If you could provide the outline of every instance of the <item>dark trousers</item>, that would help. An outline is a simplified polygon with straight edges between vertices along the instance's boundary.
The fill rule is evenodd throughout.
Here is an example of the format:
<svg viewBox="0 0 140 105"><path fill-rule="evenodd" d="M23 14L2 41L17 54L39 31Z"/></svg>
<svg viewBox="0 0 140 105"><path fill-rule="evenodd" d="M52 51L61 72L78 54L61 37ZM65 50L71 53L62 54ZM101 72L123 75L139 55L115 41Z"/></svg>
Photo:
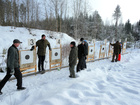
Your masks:
<svg viewBox="0 0 140 105"><path fill-rule="evenodd" d="M43 70L42 71L44 70L44 66L45 56L42 56L38 55L39 60L38 61L38 67L39 71Z"/></svg>
<svg viewBox="0 0 140 105"><path fill-rule="evenodd" d="M83 56L79 58L79 61L77 67L77 72L79 72L79 71L84 69L85 63L85 57Z"/></svg>
<svg viewBox="0 0 140 105"><path fill-rule="evenodd" d="M20 88L22 87L22 75L18 67L17 69L16 67L14 76L16 77L17 81L17 87ZM8 67L7 72L7 73L3 80L0 82L0 92L4 86L8 80L9 80L12 75L10 73L11 71Z"/></svg>
<svg viewBox="0 0 140 105"><path fill-rule="evenodd" d="M70 67L69 65L70 76L71 76L75 78L75 70L74 72L75 65L71 65Z"/></svg>
<svg viewBox="0 0 140 105"><path fill-rule="evenodd" d="M87 57L85 55L84 65L84 69L88 68L87 67L86 62Z"/></svg>
<svg viewBox="0 0 140 105"><path fill-rule="evenodd" d="M113 54L112 62L113 61L115 60L117 63L118 59L118 55L120 54L114 53ZM116 56L116 60L115 58Z"/></svg>

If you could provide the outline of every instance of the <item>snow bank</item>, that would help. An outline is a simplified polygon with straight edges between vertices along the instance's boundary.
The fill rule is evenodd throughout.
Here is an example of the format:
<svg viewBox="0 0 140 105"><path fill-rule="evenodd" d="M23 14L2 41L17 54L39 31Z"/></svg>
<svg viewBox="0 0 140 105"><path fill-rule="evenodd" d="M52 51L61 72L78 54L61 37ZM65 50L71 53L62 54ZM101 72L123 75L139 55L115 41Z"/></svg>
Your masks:
<svg viewBox="0 0 140 105"><path fill-rule="evenodd" d="M62 43L62 45L67 44L68 44L72 41L75 40L69 36L68 35L63 33L59 33L43 30L34 29L30 29L30 30L26 28L20 28L16 27L15 29L9 26L3 27L4 26L0 26L0 52L1 54L4 48L8 49L11 44L12 44L14 39L18 39L23 42L21 45L23 49L28 49L32 46L28 47L28 39L34 39L38 40L41 39L41 35L44 34L48 37L45 38L51 43L52 48L56 47L56 39L61 39ZM51 36L52 38L49 37Z"/></svg>

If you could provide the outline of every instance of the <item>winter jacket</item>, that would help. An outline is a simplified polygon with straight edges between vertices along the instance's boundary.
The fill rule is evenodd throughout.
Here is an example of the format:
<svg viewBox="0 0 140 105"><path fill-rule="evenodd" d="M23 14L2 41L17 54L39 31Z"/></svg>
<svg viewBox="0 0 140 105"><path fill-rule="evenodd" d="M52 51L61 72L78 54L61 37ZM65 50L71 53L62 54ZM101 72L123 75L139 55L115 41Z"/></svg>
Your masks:
<svg viewBox="0 0 140 105"><path fill-rule="evenodd" d="M77 54L78 56L77 51L77 47L73 47L73 49L72 47L69 55L69 66L71 66L76 65L77 61Z"/></svg>
<svg viewBox="0 0 140 105"><path fill-rule="evenodd" d="M84 42L85 54L87 57L88 53L88 44L85 40Z"/></svg>
<svg viewBox="0 0 140 105"><path fill-rule="evenodd" d="M49 44L48 40L46 40L40 39L42 40L38 40L36 43L36 47L38 47L38 49L37 54L41 56L45 56L46 52L47 45L49 48L49 50L51 50L50 43Z"/></svg>
<svg viewBox="0 0 140 105"><path fill-rule="evenodd" d="M15 68L19 68L20 67L19 64L19 52L17 48L13 45L8 49L7 62L7 69L8 67L11 71L15 69Z"/></svg>
<svg viewBox="0 0 140 105"><path fill-rule="evenodd" d="M86 56L85 52L85 48L83 44L81 43L82 44L78 45L78 59L83 58L81 57Z"/></svg>
<svg viewBox="0 0 140 105"><path fill-rule="evenodd" d="M121 45L118 43L114 43L116 44L112 44L110 45L114 46L114 53L116 54L120 54L121 52Z"/></svg>

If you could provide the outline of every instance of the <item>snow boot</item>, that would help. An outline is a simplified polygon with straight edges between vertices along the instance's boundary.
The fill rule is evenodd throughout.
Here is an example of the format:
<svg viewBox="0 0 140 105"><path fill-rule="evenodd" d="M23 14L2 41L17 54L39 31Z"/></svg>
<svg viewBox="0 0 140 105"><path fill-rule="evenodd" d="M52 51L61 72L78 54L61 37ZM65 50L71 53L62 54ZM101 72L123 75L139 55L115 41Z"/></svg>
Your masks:
<svg viewBox="0 0 140 105"><path fill-rule="evenodd" d="M23 87L18 87L17 90L25 90L27 88Z"/></svg>
<svg viewBox="0 0 140 105"><path fill-rule="evenodd" d="M77 78L75 77L71 76L70 78Z"/></svg>
<svg viewBox="0 0 140 105"><path fill-rule="evenodd" d="M3 94L0 90L0 95L2 95Z"/></svg>
<svg viewBox="0 0 140 105"><path fill-rule="evenodd" d="M45 72L45 70L43 70L42 69L41 74L44 74Z"/></svg>
<svg viewBox="0 0 140 105"><path fill-rule="evenodd" d="M69 77L71 78L73 76L70 75Z"/></svg>
<svg viewBox="0 0 140 105"><path fill-rule="evenodd" d="M113 62L114 62L114 60L110 61Z"/></svg>

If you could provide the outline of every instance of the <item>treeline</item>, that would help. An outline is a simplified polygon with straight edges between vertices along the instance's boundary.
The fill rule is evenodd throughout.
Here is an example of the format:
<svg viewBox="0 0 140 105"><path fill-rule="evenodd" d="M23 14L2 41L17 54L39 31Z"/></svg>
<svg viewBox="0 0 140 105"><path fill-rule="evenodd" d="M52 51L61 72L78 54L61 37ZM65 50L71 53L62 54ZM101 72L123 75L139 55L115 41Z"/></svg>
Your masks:
<svg viewBox="0 0 140 105"><path fill-rule="evenodd" d="M0 25L5 26L25 27L29 28L33 28L42 29L66 33L75 38L85 37L88 39L95 38L101 40L105 39L106 38L110 40L115 37L117 39L123 39L127 37L129 41L131 41L140 40L140 21L139 21L135 24L131 24L129 20L124 24L124 23L119 22L120 20L121 14L121 10L120 6L117 6L113 14L114 24L110 24L110 22L109 21L103 22L102 18L98 12L99 11L94 11L93 13L89 15L87 1L85 0L72 0L70 4L67 0L42 0L43 4L41 4L35 0L0 0ZM68 15L72 14L72 16ZM68 8L71 7L71 9Z"/></svg>

